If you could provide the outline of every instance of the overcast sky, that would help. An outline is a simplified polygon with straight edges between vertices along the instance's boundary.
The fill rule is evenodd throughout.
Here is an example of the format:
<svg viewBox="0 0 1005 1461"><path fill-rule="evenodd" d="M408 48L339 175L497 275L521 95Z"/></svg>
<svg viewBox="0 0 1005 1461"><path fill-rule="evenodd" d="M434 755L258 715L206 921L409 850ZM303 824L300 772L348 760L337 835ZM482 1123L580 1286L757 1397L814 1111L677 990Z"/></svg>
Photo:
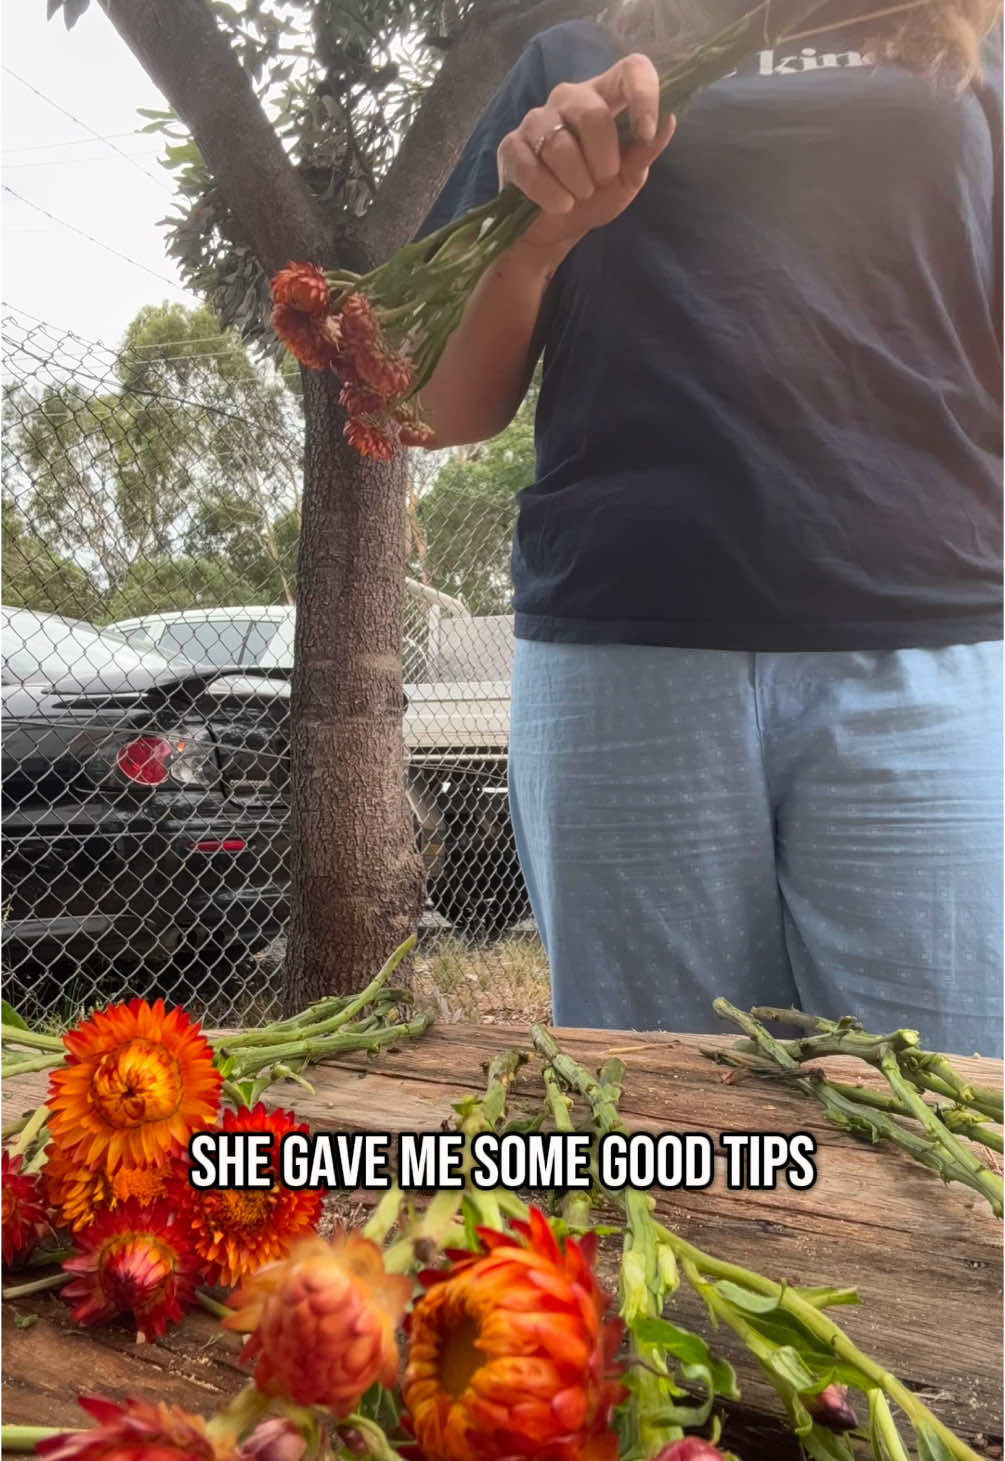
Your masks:
<svg viewBox="0 0 1005 1461"><path fill-rule="evenodd" d="M4 303L87 338L116 343L141 305L169 300L196 303L179 285L177 271L164 252L164 230L156 225L172 208L171 176L158 163L161 139L136 131L144 122L136 108L165 108L165 102L95 2L70 33L59 17L47 23L45 0L0 0L2 54L3 268L2 291Z"/></svg>

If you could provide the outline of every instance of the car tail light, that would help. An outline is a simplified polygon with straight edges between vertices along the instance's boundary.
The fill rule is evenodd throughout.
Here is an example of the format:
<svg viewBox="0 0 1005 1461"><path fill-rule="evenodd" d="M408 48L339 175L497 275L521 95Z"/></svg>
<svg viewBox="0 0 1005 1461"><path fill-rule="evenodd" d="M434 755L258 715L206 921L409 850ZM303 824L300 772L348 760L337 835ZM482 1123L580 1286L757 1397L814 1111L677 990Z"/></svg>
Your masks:
<svg viewBox="0 0 1005 1461"><path fill-rule="evenodd" d="M168 776L167 762L173 751L172 744L160 736L146 735L132 740L118 750L116 760L120 770L129 780L139 784L151 786L162 783Z"/></svg>
<svg viewBox="0 0 1005 1461"><path fill-rule="evenodd" d="M179 730L161 734L151 733L134 737L115 751L115 762L120 772L133 784L151 787L161 785L169 778L178 784L197 787L209 784L214 778L216 768L212 741L202 733Z"/></svg>
<svg viewBox="0 0 1005 1461"><path fill-rule="evenodd" d="M193 844L193 850L206 853L226 852L233 853L244 851L246 844L242 838L236 838L213 839L203 839Z"/></svg>

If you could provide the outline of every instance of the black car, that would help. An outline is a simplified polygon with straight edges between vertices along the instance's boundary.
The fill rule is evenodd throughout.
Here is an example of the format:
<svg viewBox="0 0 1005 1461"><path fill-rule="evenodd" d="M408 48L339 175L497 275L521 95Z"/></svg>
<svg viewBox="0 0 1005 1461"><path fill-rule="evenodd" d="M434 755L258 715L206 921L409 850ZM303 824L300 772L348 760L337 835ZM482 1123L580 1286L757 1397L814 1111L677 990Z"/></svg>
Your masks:
<svg viewBox="0 0 1005 1461"><path fill-rule="evenodd" d="M58 1003L61 991L78 1000L120 988L124 971L140 971L142 992L161 992L151 971L198 962L197 1003L220 993L235 954L263 947L280 931L287 913L288 855L286 772L268 753L276 696L264 693L258 702L246 682L232 698L225 671L177 663L135 648L119 635L55 615L2 609L2 685L4 720L2 755L3 955L7 999L37 1012Z"/></svg>

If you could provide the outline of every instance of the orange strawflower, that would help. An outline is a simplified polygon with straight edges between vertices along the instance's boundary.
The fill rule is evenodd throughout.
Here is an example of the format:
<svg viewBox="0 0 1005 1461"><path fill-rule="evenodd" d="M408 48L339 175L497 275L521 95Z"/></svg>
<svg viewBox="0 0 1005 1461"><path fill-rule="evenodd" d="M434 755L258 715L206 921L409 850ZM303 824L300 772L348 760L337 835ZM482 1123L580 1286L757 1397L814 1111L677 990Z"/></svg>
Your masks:
<svg viewBox="0 0 1005 1461"><path fill-rule="evenodd" d="M187 1182L179 1192L180 1214L188 1229L191 1245L198 1255L211 1282L230 1288L254 1271L285 1256L294 1238L314 1228L321 1214L322 1196L319 1190L287 1188L279 1180L281 1138L288 1132L310 1132L306 1123L298 1123L293 1111L269 1110L260 1102L254 1109L226 1110L220 1126L221 1131L267 1132L271 1135L269 1172L273 1182L272 1188L199 1190Z"/></svg>
<svg viewBox="0 0 1005 1461"><path fill-rule="evenodd" d="M158 1166L139 1168L122 1165L111 1176L101 1168L91 1169L73 1156L67 1157L58 1147L48 1146L44 1176L49 1205L55 1210L59 1226L74 1233L89 1226L100 1212L112 1210L122 1202L134 1199L142 1206L150 1205L176 1188L184 1173L180 1160L185 1150L178 1148L179 1156L162 1161Z"/></svg>
<svg viewBox="0 0 1005 1461"><path fill-rule="evenodd" d="M402 1395L419 1448L428 1461L531 1461L616 1461L616 1443L610 1424L612 1409L626 1394L612 1367L622 1325L618 1319L604 1319L608 1301L592 1270L593 1240L567 1240L561 1249L542 1214L532 1209L529 1224L514 1223L515 1236L479 1229L487 1253L457 1255L448 1271L423 1276L431 1286L412 1309Z"/></svg>
<svg viewBox="0 0 1005 1461"><path fill-rule="evenodd" d="M50 1073L50 1141L68 1158L112 1174L123 1164L140 1168L155 1165L178 1143L185 1145L191 1132L213 1122L219 1105L221 1077L213 1062L213 1051L195 1023L180 1009L166 1010L162 999L152 1005L137 998L126 1004L111 1006L77 1025L63 1037L68 1054L64 1065Z"/></svg>
<svg viewBox="0 0 1005 1461"><path fill-rule="evenodd" d="M309 315L326 315L329 311L330 290L324 274L318 267L310 263L290 262L285 269L279 271L271 280L271 290L274 303L284 305Z"/></svg>
<svg viewBox="0 0 1005 1461"><path fill-rule="evenodd" d="M330 1241L315 1235L299 1240L286 1260L260 1270L249 1279L231 1301L236 1312L223 1326L250 1335L242 1353L243 1361L255 1360L254 1381L263 1394L282 1395L300 1405L328 1407L339 1420L349 1414L372 1384L393 1385L399 1364L394 1332L401 1321L412 1290L411 1279L386 1273L380 1248L360 1233L339 1233Z"/></svg>
<svg viewBox="0 0 1005 1461"><path fill-rule="evenodd" d="M78 1403L97 1423L94 1428L51 1437L36 1444L36 1453L50 1461L240 1461L240 1453L235 1442L229 1437L211 1437L203 1420L173 1405L157 1404L131 1399L118 1403L97 1397L80 1397Z"/></svg>
<svg viewBox="0 0 1005 1461"><path fill-rule="evenodd" d="M49 1203L55 1214L57 1226L74 1233L90 1225L99 1213L113 1206L112 1181L102 1168L90 1168L72 1157L68 1157L50 1141L46 1151L46 1161L43 1174Z"/></svg>
<svg viewBox="0 0 1005 1461"><path fill-rule="evenodd" d="M340 328L337 316L310 314L283 303L276 303L272 313L272 327L277 335L300 362L319 371L328 370L334 363L340 342Z"/></svg>
<svg viewBox="0 0 1005 1461"><path fill-rule="evenodd" d="M72 1319L83 1324L101 1323L123 1313L133 1316L140 1336L145 1339L157 1338L192 1304L200 1271L199 1261L189 1246L172 1204L163 1200L144 1210L134 1201L124 1202L113 1211L100 1214L89 1228L77 1237L81 1253L64 1261L64 1270L77 1276L61 1292L72 1306Z"/></svg>
<svg viewBox="0 0 1005 1461"><path fill-rule="evenodd" d="M23 1173L23 1156L12 1157L4 1148L0 1168L0 1186L2 1194L2 1262L6 1268L30 1257L46 1224L46 1207L43 1188L38 1175Z"/></svg>

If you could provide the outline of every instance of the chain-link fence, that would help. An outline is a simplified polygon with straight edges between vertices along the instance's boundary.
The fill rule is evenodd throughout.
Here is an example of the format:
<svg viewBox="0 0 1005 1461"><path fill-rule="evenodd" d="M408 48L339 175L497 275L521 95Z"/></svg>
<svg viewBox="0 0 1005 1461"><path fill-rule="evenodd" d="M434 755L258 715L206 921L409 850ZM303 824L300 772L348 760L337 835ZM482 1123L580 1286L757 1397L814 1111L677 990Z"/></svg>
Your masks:
<svg viewBox="0 0 1005 1461"><path fill-rule="evenodd" d="M114 351L10 311L4 319L3 672L3 942L6 997L31 1017L63 1017L103 999L159 992L218 1022L264 1018L277 1006L288 895L288 676L292 663L302 432L296 382L249 359L232 336L183 328L183 314L164 307ZM505 778L511 642L504 578L514 503L481 491L475 462L418 460L409 511L411 574L405 587L406 774L429 891L421 949L427 965L452 969L453 980L499 981L501 947L512 950L519 969L544 971L507 818Z"/></svg>

